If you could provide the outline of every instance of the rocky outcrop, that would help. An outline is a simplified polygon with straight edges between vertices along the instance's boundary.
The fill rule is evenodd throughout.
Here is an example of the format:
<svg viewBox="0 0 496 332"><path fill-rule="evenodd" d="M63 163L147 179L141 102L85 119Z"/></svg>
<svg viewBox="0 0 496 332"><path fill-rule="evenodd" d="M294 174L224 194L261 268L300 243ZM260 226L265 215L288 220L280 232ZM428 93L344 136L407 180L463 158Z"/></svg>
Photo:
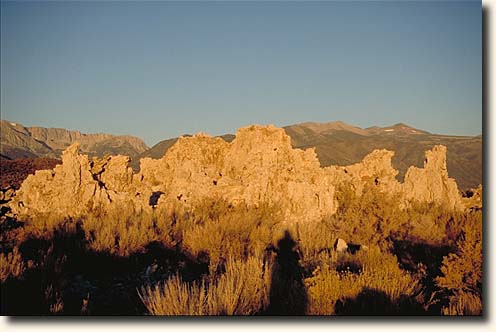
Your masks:
<svg viewBox="0 0 496 332"><path fill-rule="evenodd" d="M335 242L333 247L336 252L342 253L347 251L348 249L348 245L344 239L338 238Z"/></svg>
<svg viewBox="0 0 496 332"><path fill-rule="evenodd" d="M321 168L314 149L301 150L292 148L290 139L281 127L252 125L238 130L236 137L231 143L203 134L180 138L161 159L143 158L141 162L139 173L134 173L129 166L129 158L122 156L90 159L78 153L79 145L73 145L64 151L62 158L63 163L52 170L38 171L25 180L11 205L13 211L19 214L54 213L69 216L81 215L96 209L109 209L130 206L137 210L168 209L178 204L187 208L193 206L206 199L222 199L233 205L256 207L266 205L278 207L287 222L302 222L321 219L336 212L339 203L335 197L335 188L343 184L353 187L357 194L361 195L366 183L371 183L381 190L395 196L399 202L416 200L443 204L456 209L460 203L455 181L448 177L446 169L446 148L438 146L426 153L426 162L423 170L411 166L404 184L398 182L395 177L397 172L391 165L391 159L394 153L386 150L376 150L364 158L362 162L344 167L333 166Z"/></svg>
<svg viewBox="0 0 496 332"><path fill-rule="evenodd" d="M223 199L234 205L242 204L255 207L265 204L279 206L287 220L316 219L334 213L336 207L334 200L334 187L324 173L313 150L293 149L289 138L282 129L271 126L250 126L239 130L231 144L221 139L202 134L191 137L181 137L162 159L156 160L148 158L142 159L139 173L142 177L142 181L150 186L154 192L163 192L158 204L171 205L177 200L187 205L193 205L207 197L212 198Z"/></svg>
<svg viewBox="0 0 496 332"><path fill-rule="evenodd" d="M416 201L434 203L447 206L449 208L453 209L461 206L461 198L455 180L448 177L446 162L446 146L438 145L425 153L424 168L411 167L407 170L403 187L406 199Z"/></svg>
<svg viewBox="0 0 496 332"><path fill-rule="evenodd" d="M394 152L382 149L380 150L375 150L364 158L361 162L348 166L332 166L325 168L329 177L333 178L332 182L336 185L343 184L352 187L356 194L361 195L366 184L373 184L380 190L384 192L395 193L401 191L400 184L396 179L398 171L393 168L391 162Z"/></svg>
<svg viewBox="0 0 496 332"><path fill-rule="evenodd" d="M411 165L422 167L425 151L439 144L447 146L448 152L447 166L451 177L455 178L459 188L465 191L482 183L482 136L471 137L465 136L453 136L433 134L401 123L392 126L363 128L353 126L338 121L327 123L304 123L287 126L283 128L290 137L293 148L305 149L314 147L321 166L326 167L334 165L345 166L361 162L367 155L377 149L385 149L396 152L392 162L394 169L398 170L398 180L403 181L407 170ZM139 160L148 157L158 159L165 155L166 151L176 143L178 138L165 139L132 160L132 168L139 171ZM233 140L235 135L227 135L219 136L229 143Z"/></svg>
<svg viewBox="0 0 496 332"><path fill-rule="evenodd" d="M35 175L30 175L23 183L17 195L18 206L14 207L20 209L20 212L29 213L33 212L46 213L55 213L64 214L69 216L81 214L86 212L104 199L108 200L108 195L99 187L98 182L94 179L90 170L91 166L87 156L78 154L78 145L76 144L67 149L62 156L62 164L57 166L52 170L44 170L36 171Z"/></svg>

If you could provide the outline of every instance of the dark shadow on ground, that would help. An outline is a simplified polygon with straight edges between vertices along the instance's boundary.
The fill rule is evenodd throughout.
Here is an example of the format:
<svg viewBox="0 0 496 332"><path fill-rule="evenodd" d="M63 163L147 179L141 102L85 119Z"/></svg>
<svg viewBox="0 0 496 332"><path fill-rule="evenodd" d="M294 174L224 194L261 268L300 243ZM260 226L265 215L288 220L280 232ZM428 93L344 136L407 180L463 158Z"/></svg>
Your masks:
<svg viewBox="0 0 496 332"><path fill-rule="evenodd" d="M398 259L399 266L403 269L412 272L419 272L419 268L424 270L424 277L421 281L424 287L424 300L428 301L432 294L438 290L435 284L435 278L441 275L441 269L443 257L454 251L455 248L445 245L434 245L423 242L417 242L405 240L401 240L397 241L393 241L393 247L392 252ZM441 307L447 305L447 302L439 301L429 306L429 312L433 314L441 312ZM447 297L443 300L447 301Z"/></svg>
<svg viewBox="0 0 496 332"><path fill-rule="evenodd" d="M415 300L404 296L400 297L397 301L392 301L390 297L385 293L375 289L365 288L354 298L345 298L347 299L337 301L335 305L335 311L336 315L364 315L368 316L383 315L425 315L426 313L422 306Z"/></svg>
<svg viewBox="0 0 496 332"><path fill-rule="evenodd" d="M454 247L443 245L434 245L423 242L417 242L406 240L397 240L393 242L393 246L392 253L397 256L400 267L408 271L417 271L419 264L423 264L426 268L428 273L434 276L439 275L441 263L442 263L443 257L454 251Z"/></svg>
<svg viewBox="0 0 496 332"><path fill-rule="evenodd" d="M269 315L305 315L307 306L307 295L303 280L303 269L300 263L300 256L297 250L295 242L287 230L283 237L278 241L277 248L274 249L276 256L272 271L271 279L270 302L266 314Z"/></svg>
<svg viewBox="0 0 496 332"><path fill-rule="evenodd" d="M200 280L203 275L208 273L208 263L198 261L191 255L178 248L168 248L158 242L151 242L140 252L126 257L122 257L103 252L98 252L88 249L83 230L78 230L72 233L56 232L51 239L30 238L18 246L24 261L30 260L36 263L23 274L21 279L9 279L1 285L1 315L52 315L58 301L64 304L58 314L69 315L141 315L146 314L146 309L139 298L137 290L142 286L159 282L179 272L185 281Z"/></svg>

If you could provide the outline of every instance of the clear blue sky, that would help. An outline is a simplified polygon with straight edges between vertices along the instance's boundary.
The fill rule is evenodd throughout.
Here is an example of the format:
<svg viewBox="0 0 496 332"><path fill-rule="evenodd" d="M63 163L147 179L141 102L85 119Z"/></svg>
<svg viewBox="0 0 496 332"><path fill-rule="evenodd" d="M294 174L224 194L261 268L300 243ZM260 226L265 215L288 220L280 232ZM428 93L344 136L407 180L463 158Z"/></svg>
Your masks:
<svg viewBox="0 0 496 332"><path fill-rule="evenodd" d="M214 135L235 132L236 128L254 123L284 125L307 121L325 122L339 120L362 127L402 122L436 133L475 135L482 133L481 2L466 2L257 2L185 3L163 2L61 3L57 2L37 3L1 2L1 118L31 126L60 127L88 132L101 132L136 135L152 145L163 139L186 133L206 132Z"/></svg>

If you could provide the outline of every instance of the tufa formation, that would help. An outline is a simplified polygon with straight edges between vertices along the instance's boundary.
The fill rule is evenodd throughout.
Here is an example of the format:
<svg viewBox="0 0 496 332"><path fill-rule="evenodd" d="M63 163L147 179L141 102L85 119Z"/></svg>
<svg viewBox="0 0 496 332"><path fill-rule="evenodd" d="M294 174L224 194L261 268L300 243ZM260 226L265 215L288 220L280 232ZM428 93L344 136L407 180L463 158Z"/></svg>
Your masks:
<svg viewBox="0 0 496 332"><path fill-rule="evenodd" d="M455 180L448 177L446 166L446 147L436 146L426 153L424 168L409 167L403 184L396 180L397 171L390 165L394 153L386 150L375 150L364 158L362 162L348 166L332 166L321 168L314 149L301 150L292 148L290 138L283 129L272 126L253 125L239 129L232 143L200 133L192 137L181 137L166 153L161 159L144 158L140 160L140 171L135 174L129 165L130 159L125 156L112 156L101 159L79 154L79 144L73 144L63 152L61 165L57 165L53 170L40 170L26 179L10 204L13 213L22 216L49 213L72 217L84 215L99 209L118 209L124 205L129 206L139 213L180 206L188 209L206 198L223 199L232 204L256 208L264 204L278 206L287 222L302 222L320 219L335 213L339 203L335 197L335 189L341 185L351 186L359 196L368 184L373 184L380 190L394 196L404 207L413 201L428 202L444 205L452 209L463 209Z"/></svg>

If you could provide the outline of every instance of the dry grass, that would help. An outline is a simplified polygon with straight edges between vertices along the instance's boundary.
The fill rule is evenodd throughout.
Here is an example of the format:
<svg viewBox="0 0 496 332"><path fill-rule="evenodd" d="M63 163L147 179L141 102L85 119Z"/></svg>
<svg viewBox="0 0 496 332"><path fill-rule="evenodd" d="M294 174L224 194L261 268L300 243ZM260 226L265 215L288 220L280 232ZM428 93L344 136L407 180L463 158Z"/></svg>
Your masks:
<svg viewBox="0 0 496 332"><path fill-rule="evenodd" d="M449 305L443 308L443 313L451 315L480 315L482 310L482 216L480 211L462 217L461 222L456 222L460 229L458 233L456 244L457 248L456 252L444 257L441 269L442 275L436 278L436 282L438 286L449 294Z"/></svg>
<svg viewBox="0 0 496 332"><path fill-rule="evenodd" d="M3 284L8 278L20 278L25 270L26 269L25 264L17 248L14 247L13 251L7 254L0 254L0 280Z"/></svg>
<svg viewBox="0 0 496 332"><path fill-rule="evenodd" d="M115 210L103 215L91 215L83 219L82 226L84 230L91 249L97 251L102 251L121 256L129 256L131 253L143 250L145 245L149 243L160 239L163 230L156 226L154 216L144 213L138 214L133 211L115 211Z"/></svg>
<svg viewBox="0 0 496 332"><path fill-rule="evenodd" d="M356 298L364 288L374 289L387 295L391 301L399 301L402 296L417 298L420 290L419 279L412 275L400 269L394 256L380 251L378 247L362 252L356 257L344 254L335 261L331 258L318 266L311 277L304 280L308 289L309 300L307 313L311 315L335 315L336 302L350 298ZM359 272L346 269L341 272L336 271L336 267L346 262L352 266L360 266Z"/></svg>
<svg viewBox="0 0 496 332"><path fill-rule="evenodd" d="M230 257L235 257L239 259L246 259L251 256L258 257L262 257L267 246L273 241L274 233L276 229L277 221L272 213L274 209L270 207L261 207L258 209L248 209L245 207L239 207L235 208L228 208L212 213L198 215L194 215L189 219L182 222L182 236L184 248L196 255L203 253L207 253L210 259L210 268L211 274L215 273L221 263ZM203 206L209 206L208 202Z"/></svg>
<svg viewBox="0 0 496 332"><path fill-rule="evenodd" d="M53 216L36 216L22 227L1 233L0 274L2 285L12 279L20 279L28 268L19 250L21 244L30 239L43 239L50 242L59 234L82 233L81 245L85 250L125 259L136 253L145 253L148 244L155 242L176 253L185 254L195 260L208 263L208 273L187 278L177 271L188 273L188 269L177 266L162 266L168 273L157 280L142 282L139 295L148 312L155 315L253 315L266 313L270 305L274 279L283 288L288 284L302 285L303 296L305 313L313 315L326 315L364 312L368 307L387 305L386 314L411 313L412 303L435 314L460 315L473 315L482 313L482 212L452 212L435 205L415 204L401 210L393 198L370 187L359 197L349 188L341 188L337 193L341 205L335 215L322 221L294 224L286 224L275 206L262 206L258 208L234 207L225 202L208 199L187 211L179 207L167 211L158 209L148 214L125 208L119 211L99 211L79 219L70 219ZM394 242L398 240L426 244L434 247L447 244L453 247L453 251L441 260L443 253L431 272L437 269L439 273L426 275L419 264L418 269L408 272L400 267L392 249ZM54 279L47 271L43 291L48 313L63 313L65 309L61 295L67 285ZM292 268L285 270L284 256L276 245L285 231L295 242L288 257L293 257ZM47 254L32 265L43 271L53 270L55 276L62 274L64 264ZM333 243L338 237L370 248L353 253L338 253L333 250ZM274 256L280 271L297 271L285 280L273 272ZM383 300L379 303L368 304L374 296ZM279 297L286 296L282 288Z"/></svg>
<svg viewBox="0 0 496 332"><path fill-rule="evenodd" d="M153 286L142 287L139 293L142 300L150 314L157 315L251 315L259 313L267 306L269 285L268 270L261 260L252 257L244 261L229 258L226 264L226 271L217 280L199 282L186 283L181 280L180 276L175 275L164 283Z"/></svg>
<svg viewBox="0 0 496 332"><path fill-rule="evenodd" d="M204 283L199 284L195 282L190 284L182 282L180 276L176 275L168 280L162 285L158 284L153 287L149 286L143 287L139 293L140 297L151 315L204 315L206 304L206 292Z"/></svg>

